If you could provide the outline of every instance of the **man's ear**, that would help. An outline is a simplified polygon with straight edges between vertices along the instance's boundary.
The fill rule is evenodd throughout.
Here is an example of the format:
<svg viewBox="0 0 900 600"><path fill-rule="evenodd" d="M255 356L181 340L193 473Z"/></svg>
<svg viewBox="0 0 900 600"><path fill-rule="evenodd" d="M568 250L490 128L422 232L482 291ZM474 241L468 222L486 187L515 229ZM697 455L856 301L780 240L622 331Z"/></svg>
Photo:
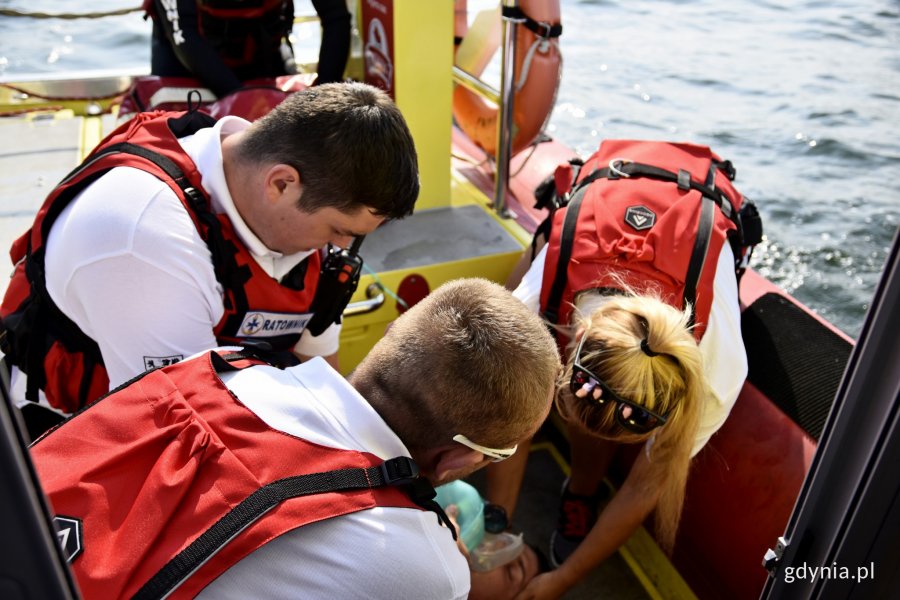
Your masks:
<svg viewBox="0 0 900 600"><path fill-rule="evenodd" d="M299 172L292 166L285 164L275 164L268 169L264 182L266 191L267 198L272 202L276 202L284 198L289 198L292 202L296 202L302 192L302 183Z"/></svg>
<svg viewBox="0 0 900 600"><path fill-rule="evenodd" d="M447 478L453 473L467 473L472 471L475 466L483 462L485 458L482 453L460 444L454 443L432 450L431 462L437 483L452 480Z"/></svg>

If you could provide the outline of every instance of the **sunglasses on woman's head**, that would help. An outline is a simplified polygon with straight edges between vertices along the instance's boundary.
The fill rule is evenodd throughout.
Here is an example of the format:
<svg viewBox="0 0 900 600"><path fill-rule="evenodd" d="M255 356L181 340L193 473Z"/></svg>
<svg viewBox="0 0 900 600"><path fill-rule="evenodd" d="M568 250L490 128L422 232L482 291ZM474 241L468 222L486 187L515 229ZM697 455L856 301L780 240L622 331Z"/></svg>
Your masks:
<svg viewBox="0 0 900 600"><path fill-rule="evenodd" d="M667 420L667 415L660 415L638 404L623 398L617 394L599 377L583 366L580 361L583 347L587 335L583 335L576 350L570 382L570 390L574 396L586 386L591 390L598 386L603 393L594 401L603 406L608 400L617 403L614 410L617 423L624 428L635 433L646 433L664 424Z"/></svg>

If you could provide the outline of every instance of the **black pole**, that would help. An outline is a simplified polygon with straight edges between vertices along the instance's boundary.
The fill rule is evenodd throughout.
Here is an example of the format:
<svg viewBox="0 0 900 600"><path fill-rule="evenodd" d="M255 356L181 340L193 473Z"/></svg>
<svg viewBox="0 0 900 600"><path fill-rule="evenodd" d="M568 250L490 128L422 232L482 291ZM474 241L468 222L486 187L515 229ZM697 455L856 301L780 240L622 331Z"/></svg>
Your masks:
<svg viewBox="0 0 900 600"><path fill-rule="evenodd" d="M51 519L47 501L42 490L28 451L25 430L18 409L13 405L9 391L7 366L4 359L0 368L0 390L2 397L0 404L0 474L0 522L2 522L3 542L0 546L0 596L6 600L27 599L70 600L80 598L74 579L65 561Z"/></svg>

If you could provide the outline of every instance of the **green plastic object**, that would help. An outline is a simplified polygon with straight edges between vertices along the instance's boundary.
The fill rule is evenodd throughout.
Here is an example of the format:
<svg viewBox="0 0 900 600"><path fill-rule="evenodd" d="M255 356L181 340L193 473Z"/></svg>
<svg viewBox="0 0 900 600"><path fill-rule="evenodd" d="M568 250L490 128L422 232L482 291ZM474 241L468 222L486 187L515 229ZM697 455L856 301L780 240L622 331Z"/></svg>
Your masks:
<svg viewBox="0 0 900 600"><path fill-rule="evenodd" d="M452 504L457 505L458 509L457 521L459 526L461 540L470 551L475 549L482 543L485 534L484 525L484 502L476 488L461 480L458 480L436 488L437 495L436 500L445 510Z"/></svg>

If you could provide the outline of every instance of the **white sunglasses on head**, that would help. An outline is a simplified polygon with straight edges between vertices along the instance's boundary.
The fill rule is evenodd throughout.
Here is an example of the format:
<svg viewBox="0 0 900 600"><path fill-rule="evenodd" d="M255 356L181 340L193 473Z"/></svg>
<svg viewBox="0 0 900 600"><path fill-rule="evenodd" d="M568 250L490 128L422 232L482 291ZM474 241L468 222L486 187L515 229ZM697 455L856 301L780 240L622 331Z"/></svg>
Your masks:
<svg viewBox="0 0 900 600"><path fill-rule="evenodd" d="M517 449L517 445L507 449L497 449L485 447L473 442L465 436L461 434L457 434L452 439L454 441L464 445L483 454L494 462L499 462L507 459L513 455Z"/></svg>

